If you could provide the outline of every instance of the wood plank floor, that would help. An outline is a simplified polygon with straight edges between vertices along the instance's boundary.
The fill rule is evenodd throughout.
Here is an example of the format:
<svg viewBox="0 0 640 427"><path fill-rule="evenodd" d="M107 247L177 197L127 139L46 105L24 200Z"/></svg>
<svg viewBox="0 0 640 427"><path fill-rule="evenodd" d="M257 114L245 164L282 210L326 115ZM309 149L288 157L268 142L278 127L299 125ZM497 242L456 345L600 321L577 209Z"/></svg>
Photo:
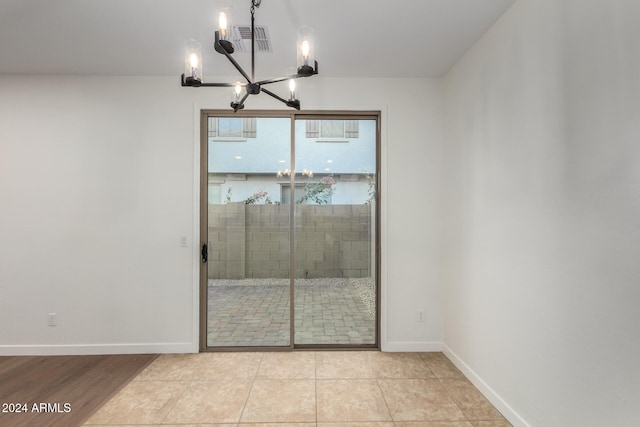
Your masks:
<svg viewBox="0 0 640 427"><path fill-rule="evenodd" d="M65 427L80 426L111 397L157 357L157 355L94 355L89 356L14 356L0 357L0 426L20 427L25 426L55 426ZM16 414L17 409L23 411Z"/></svg>

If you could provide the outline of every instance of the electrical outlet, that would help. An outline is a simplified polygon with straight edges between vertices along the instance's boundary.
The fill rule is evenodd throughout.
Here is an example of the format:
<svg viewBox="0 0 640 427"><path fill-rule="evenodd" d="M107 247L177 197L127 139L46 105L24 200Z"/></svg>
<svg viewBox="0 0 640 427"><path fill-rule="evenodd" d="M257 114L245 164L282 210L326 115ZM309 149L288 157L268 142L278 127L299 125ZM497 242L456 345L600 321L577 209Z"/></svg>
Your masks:
<svg viewBox="0 0 640 427"><path fill-rule="evenodd" d="M419 310L417 313L416 320L419 322L424 322L424 312L423 310Z"/></svg>
<svg viewBox="0 0 640 427"><path fill-rule="evenodd" d="M56 326L57 324L57 314L55 313L48 313L48 326Z"/></svg>

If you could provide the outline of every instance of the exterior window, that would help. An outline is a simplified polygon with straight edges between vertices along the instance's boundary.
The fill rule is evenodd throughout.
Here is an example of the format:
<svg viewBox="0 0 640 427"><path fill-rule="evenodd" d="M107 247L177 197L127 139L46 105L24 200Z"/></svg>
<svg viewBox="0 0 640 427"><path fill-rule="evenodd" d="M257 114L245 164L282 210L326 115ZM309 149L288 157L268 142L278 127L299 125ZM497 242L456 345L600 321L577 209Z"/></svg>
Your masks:
<svg viewBox="0 0 640 427"><path fill-rule="evenodd" d="M281 184L281 204L291 204L290 191L291 187L290 184ZM295 186L295 195L294 193L295 200L301 199L306 193L304 185L299 184Z"/></svg>
<svg viewBox="0 0 640 427"><path fill-rule="evenodd" d="M306 120L306 138L359 138L359 120Z"/></svg>
<svg viewBox="0 0 640 427"><path fill-rule="evenodd" d="M243 133L243 137L248 138L256 138L257 134L256 129L256 120L255 116L250 118L244 118L242 119L243 123L243 127L242 131Z"/></svg>
<svg viewBox="0 0 640 427"><path fill-rule="evenodd" d="M309 138L318 138L320 135L320 120L307 120L306 123L306 137Z"/></svg>
<svg viewBox="0 0 640 427"><path fill-rule="evenodd" d="M229 117L210 117L208 125L208 136L211 138L256 138L257 134L256 118L254 117L249 118Z"/></svg>
<svg viewBox="0 0 640 427"><path fill-rule="evenodd" d="M345 137L348 138L358 138L359 136L359 120L346 120L344 121L345 125Z"/></svg>

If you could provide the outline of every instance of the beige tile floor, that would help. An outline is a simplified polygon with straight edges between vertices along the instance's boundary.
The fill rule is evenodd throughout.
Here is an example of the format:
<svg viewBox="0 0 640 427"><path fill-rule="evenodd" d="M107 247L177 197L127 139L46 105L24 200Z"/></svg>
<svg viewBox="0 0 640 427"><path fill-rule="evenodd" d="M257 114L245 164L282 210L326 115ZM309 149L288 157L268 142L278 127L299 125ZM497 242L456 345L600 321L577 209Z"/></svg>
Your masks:
<svg viewBox="0 0 640 427"><path fill-rule="evenodd" d="M442 353L385 353L372 351L362 352L300 352L231 353L205 353L186 355L162 355L100 409L84 426L140 425L193 427L208 426L375 427L506 427L511 425Z"/></svg>

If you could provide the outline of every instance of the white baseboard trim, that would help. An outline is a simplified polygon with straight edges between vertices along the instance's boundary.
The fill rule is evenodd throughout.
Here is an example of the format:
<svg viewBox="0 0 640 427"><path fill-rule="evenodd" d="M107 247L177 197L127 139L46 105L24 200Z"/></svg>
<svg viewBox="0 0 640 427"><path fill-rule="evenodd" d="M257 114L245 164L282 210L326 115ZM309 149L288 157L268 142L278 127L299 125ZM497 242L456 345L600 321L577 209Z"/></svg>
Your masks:
<svg viewBox="0 0 640 427"><path fill-rule="evenodd" d="M193 343L158 343L136 344L100 344L78 345L0 345L0 356L29 356L78 355L128 354L157 354L180 353L194 353L194 348Z"/></svg>
<svg viewBox="0 0 640 427"><path fill-rule="evenodd" d="M514 427L530 427L528 423L507 403L478 375L456 354L445 344L442 344L443 352L451 361L474 385L502 414Z"/></svg>
<svg viewBox="0 0 640 427"><path fill-rule="evenodd" d="M382 343L381 350L385 352L442 352L442 342L385 342L387 343Z"/></svg>

